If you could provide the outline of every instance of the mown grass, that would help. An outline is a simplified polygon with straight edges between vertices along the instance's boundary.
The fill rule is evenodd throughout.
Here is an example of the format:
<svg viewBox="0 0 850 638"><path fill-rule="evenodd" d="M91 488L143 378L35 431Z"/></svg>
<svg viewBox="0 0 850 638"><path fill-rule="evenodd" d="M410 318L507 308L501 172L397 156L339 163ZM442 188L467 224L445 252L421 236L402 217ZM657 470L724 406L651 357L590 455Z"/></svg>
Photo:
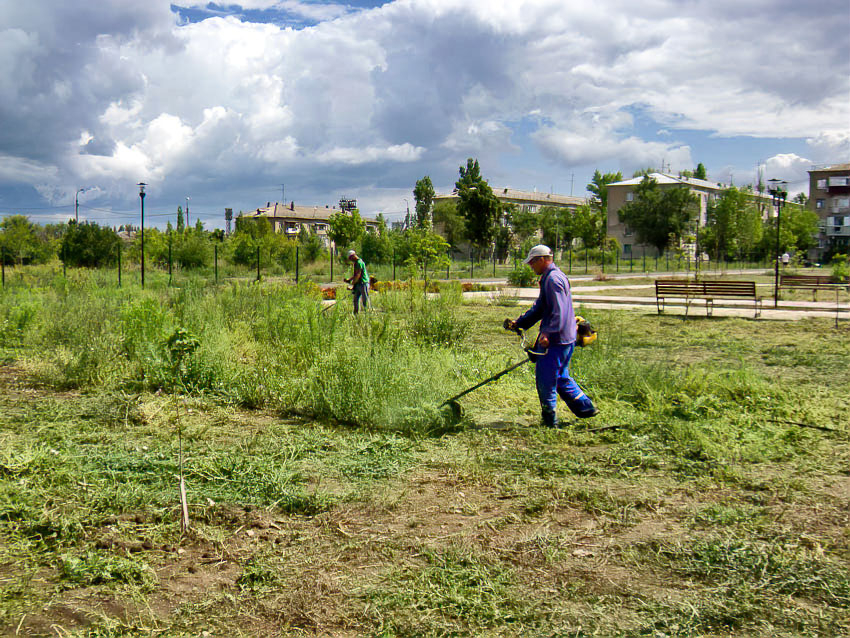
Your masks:
<svg viewBox="0 0 850 638"><path fill-rule="evenodd" d="M417 291L376 297L376 311L353 318L346 303L326 310L309 292L270 285L115 291L84 283L3 294L0 320L0 625L7 634L88 636L197 635L549 636L847 635L848 621L850 414L844 396L850 358L847 336L825 320L793 323L727 319L692 319L581 309L600 332L598 343L575 354L573 371L603 412L597 419L556 432L540 428L530 365L461 399L467 419L450 427L437 407L443 399L523 357L514 338L500 329L502 318L520 313L517 307L462 304L457 291L430 301ZM181 434L191 527L185 536L180 530L178 429Z"/></svg>

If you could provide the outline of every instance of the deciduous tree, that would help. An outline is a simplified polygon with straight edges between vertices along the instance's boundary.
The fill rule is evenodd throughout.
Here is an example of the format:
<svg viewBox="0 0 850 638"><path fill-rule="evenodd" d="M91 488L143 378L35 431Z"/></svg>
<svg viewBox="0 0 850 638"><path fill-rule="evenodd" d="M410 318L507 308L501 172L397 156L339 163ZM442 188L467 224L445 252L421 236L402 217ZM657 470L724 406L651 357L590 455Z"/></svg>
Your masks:
<svg viewBox="0 0 850 638"><path fill-rule="evenodd" d="M430 176L426 176L417 181L413 193L415 201L415 216L414 223L417 228L427 228L431 226L431 210L435 192Z"/></svg>
<svg viewBox="0 0 850 638"><path fill-rule="evenodd" d="M434 205L433 210L433 218L435 227L439 227L443 236L451 247L454 248L462 242L465 236L465 226L463 218L459 215L455 204L450 201L441 201Z"/></svg>
<svg viewBox="0 0 850 638"><path fill-rule="evenodd" d="M353 209L350 213L345 211L340 211L330 216L329 221L329 227L328 235L334 242L339 250L344 250L355 243L361 236L365 230L365 223L362 219L357 209Z"/></svg>
<svg viewBox="0 0 850 638"><path fill-rule="evenodd" d="M502 208L501 202L497 199L489 185L481 175L478 161L468 158L466 167L459 167L460 176L455 185L458 196L457 211L465 221L465 229L466 237L480 253L489 246L494 237Z"/></svg>
<svg viewBox="0 0 850 638"><path fill-rule="evenodd" d="M679 186L671 188L661 189L655 180L647 176L634 188L635 199L619 210L619 220L634 229L638 242L654 246L659 253L672 242L678 245L697 214L697 200L687 187Z"/></svg>

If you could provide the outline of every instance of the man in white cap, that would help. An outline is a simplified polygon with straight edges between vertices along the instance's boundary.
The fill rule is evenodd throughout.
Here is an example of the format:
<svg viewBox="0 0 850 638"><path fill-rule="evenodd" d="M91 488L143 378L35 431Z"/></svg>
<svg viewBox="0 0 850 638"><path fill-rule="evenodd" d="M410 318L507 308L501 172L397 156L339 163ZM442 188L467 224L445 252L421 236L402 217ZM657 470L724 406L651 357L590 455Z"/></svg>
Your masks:
<svg viewBox="0 0 850 638"><path fill-rule="evenodd" d="M536 360L536 384L541 407L543 424L548 427L559 428L556 409L558 395L562 398L573 413L580 418L592 417L598 413L591 400L579 387L569 374L569 363L574 350L577 337L577 329L569 282L566 276L554 263L551 249L544 245L537 245L531 248L525 261L540 278L540 292L538 298L529 310L512 323L509 327L527 329L539 321L541 322L535 350L545 349L545 353Z"/></svg>
<svg viewBox="0 0 850 638"><path fill-rule="evenodd" d="M347 259L353 264L353 273L351 277L344 280L352 285L354 314L358 314L359 310L359 303L362 298L364 310L369 306L369 296L368 292L369 286L369 276L364 261L358 257L355 250L349 250Z"/></svg>

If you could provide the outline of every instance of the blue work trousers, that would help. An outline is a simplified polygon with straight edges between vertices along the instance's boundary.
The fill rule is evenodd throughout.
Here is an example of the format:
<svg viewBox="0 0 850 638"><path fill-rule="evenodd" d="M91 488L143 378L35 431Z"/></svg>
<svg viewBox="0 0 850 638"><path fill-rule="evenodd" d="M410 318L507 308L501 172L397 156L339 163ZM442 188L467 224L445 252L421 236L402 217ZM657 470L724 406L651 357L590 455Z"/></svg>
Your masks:
<svg viewBox="0 0 850 638"><path fill-rule="evenodd" d="M556 409L558 395L564 400L571 411L579 418L585 418L595 415L596 411L591 400L579 387L569 372L569 364L575 347L575 343L567 345L550 345L546 353L536 361L536 384L542 412L543 424L550 427L557 427L558 423Z"/></svg>
<svg viewBox="0 0 850 638"><path fill-rule="evenodd" d="M367 309L369 305L369 283L362 283L354 284L352 288L353 296L354 314L358 314L359 310L359 303L362 299L363 310Z"/></svg>

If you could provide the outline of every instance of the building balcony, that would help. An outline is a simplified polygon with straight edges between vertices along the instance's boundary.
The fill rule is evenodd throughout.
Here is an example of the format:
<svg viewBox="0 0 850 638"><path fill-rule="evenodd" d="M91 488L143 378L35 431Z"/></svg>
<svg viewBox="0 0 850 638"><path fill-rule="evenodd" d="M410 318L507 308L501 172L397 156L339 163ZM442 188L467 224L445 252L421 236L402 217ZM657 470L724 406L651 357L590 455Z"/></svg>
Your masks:
<svg viewBox="0 0 850 638"><path fill-rule="evenodd" d="M827 226L826 233L828 237L850 237L850 226Z"/></svg>

